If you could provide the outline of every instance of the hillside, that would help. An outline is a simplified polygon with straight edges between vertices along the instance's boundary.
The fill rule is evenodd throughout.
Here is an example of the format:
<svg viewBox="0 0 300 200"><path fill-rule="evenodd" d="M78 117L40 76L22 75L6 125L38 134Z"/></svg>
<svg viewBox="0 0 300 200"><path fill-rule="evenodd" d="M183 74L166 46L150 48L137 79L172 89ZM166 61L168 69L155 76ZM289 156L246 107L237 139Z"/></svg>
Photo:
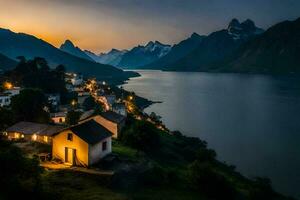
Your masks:
<svg viewBox="0 0 300 200"><path fill-rule="evenodd" d="M0 53L0 69L4 70L13 68L14 67L17 65L17 62L7 57Z"/></svg>
<svg viewBox="0 0 300 200"><path fill-rule="evenodd" d="M77 57L62 51L56 48L50 44L31 35L26 34L22 33L15 33L9 30L4 29L0 29L0 53L1 53L14 60L18 56L24 56L28 59L36 57L42 57L46 59L49 63L52 68L60 64L66 65L65 66L68 71L80 72L84 75L89 76L95 76L100 79L109 80L124 80L128 78L132 73L123 71L114 67L107 65L101 64Z"/></svg>
<svg viewBox="0 0 300 200"><path fill-rule="evenodd" d="M300 73L300 17L296 21L285 21L281 23L275 25L268 29L265 33L241 46L235 53L226 60L218 65L215 70L220 71L256 73Z"/></svg>

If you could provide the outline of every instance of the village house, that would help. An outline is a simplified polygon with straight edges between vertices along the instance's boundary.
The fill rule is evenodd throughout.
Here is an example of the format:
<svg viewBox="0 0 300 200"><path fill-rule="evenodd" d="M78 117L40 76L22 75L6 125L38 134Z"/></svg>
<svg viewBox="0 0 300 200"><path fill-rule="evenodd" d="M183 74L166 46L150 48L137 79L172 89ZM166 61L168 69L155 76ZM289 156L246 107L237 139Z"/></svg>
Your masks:
<svg viewBox="0 0 300 200"><path fill-rule="evenodd" d="M112 133L112 137L117 139L122 129L125 125L126 117L117 113L111 111L107 111L107 112L102 113L99 115L97 115L81 121L82 122L92 119L93 119L101 125L107 129Z"/></svg>
<svg viewBox="0 0 300 200"><path fill-rule="evenodd" d="M112 135L109 130L108 130L92 119L79 124L65 129L56 133L53 138L52 149L52 158L61 160L63 162L71 165L84 166L86 167L96 163L102 158L111 153L112 150L111 145L111 137Z"/></svg>
<svg viewBox="0 0 300 200"><path fill-rule="evenodd" d="M10 140L17 140L22 139L28 141L33 141L50 144L52 141L52 135L65 127L59 126L44 124L29 122L22 121L8 128L4 134Z"/></svg>
<svg viewBox="0 0 300 200"><path fill-rule="evenodd" d="M21 90L21 88L19 87L12 87L8 89L7 89L2 93L0 93L0 105L1 107L5 106L9 106L11 102L11 97L12 97L19 94Z"/></svg>
<svg viewBox="0 0 300 200"><path fill-rule="evenodd" d="M6 89L4 93L12 97L13 96L20 94L21 88L19 87L13 87L9 89Z"/></svg>
<svg viewBox="0 0 300 200"><path fill-rule="evenodd" d="M71 80L71 83L75 86L77 86L83 84L83 75L79 74L74 74L74 76Z"/></svg>
<svg viewBox="0 0 300 200"><path fill-rule="evenodd" d="M126 118L127 114L127 110L125 104L126 103L114 103L112 107L112 111L119 114L125 116Z"/></svg>
<svg viewBox="0 0 300 200"><path fill-rule="evenodd" d="M64 124L66 120L67 113L65 112L58 112L56 113L50 113L50 116L53 123L58 124Z"/></svg>
<svg viewBox="0 0 300 200"><path fill-rule="evenodd" d="M8 106L10 105L11 101L11 96L7 95L9 94L0 93L0 105L1 107Z"/></svg>

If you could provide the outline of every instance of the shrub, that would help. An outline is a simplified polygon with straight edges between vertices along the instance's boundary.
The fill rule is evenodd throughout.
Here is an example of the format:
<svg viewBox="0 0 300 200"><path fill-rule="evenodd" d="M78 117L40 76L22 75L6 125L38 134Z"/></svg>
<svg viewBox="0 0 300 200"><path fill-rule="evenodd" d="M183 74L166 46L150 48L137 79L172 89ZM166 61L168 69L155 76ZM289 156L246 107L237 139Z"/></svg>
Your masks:
<svg viewBox="0 0 300 200"><path fill-rule="evenodd" d="M211 165L212 164L207 163L203 163L199 161L194 161L189 167L189 177L188 175L189 181L190 181L193 188L203 193L209 197L216 199L234 199L236 193L235 190L229 181L222 175L216 172Z"/></svg>
<svg viewBox="0 0 300 200"><path fill-rule="evenodd" d="M128 145L139 150L146 151L146 152L154 149L154 147L157 148L159 144L159 130L156 129L156 127L148 122L144 121L136 121L138 120L134 121L122 132L121 137L121 141L127 145Z"/></svg>

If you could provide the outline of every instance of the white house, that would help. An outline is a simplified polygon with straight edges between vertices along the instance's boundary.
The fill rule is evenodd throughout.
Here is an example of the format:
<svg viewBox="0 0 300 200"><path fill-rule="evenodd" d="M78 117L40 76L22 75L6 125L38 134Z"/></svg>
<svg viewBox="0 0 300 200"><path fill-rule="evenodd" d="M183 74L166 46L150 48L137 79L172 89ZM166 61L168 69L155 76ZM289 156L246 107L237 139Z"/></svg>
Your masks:
<svg viewBox="0 0 300 200"><path fill-rule="evenodd" d="M111 153L112 150L111 145L111 138L112 134L105 128L95 121L93 120L89 120L74 126L70 127L58 132L53 136L52 149L52 157L60 160L71 165L86 166L86 167L94 164L98 162L102 158Z"/></svg>
<svg viewBox="0 0 300 200"><path fill-rule="evenodd" d="M1 107L5 106L9 106L11 102L11 96L7 95L9 94L2 94L4 93L0 94L0 105Z"/></svg>

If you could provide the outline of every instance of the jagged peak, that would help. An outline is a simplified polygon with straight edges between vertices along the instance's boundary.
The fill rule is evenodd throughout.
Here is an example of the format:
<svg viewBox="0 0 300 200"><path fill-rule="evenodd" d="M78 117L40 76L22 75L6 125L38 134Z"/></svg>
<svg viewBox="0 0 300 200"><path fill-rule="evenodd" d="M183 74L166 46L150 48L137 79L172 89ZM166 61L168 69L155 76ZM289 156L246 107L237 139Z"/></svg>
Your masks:
<svg viewBox="0 0 300 200"><path fill-rule="evenodd" d="M75 47L75 46L71 40L67 39L65 41L61 46L62 47L67 47L65 46L70 47L76 48Z"/></svg>
<svg viewBox="0 0 300 200"><path fill-rule="evenodd" d="M240 23L238 19L234 18L230 21L230 22L228 26L229 27L233 27L240 26Z"/></svg>

